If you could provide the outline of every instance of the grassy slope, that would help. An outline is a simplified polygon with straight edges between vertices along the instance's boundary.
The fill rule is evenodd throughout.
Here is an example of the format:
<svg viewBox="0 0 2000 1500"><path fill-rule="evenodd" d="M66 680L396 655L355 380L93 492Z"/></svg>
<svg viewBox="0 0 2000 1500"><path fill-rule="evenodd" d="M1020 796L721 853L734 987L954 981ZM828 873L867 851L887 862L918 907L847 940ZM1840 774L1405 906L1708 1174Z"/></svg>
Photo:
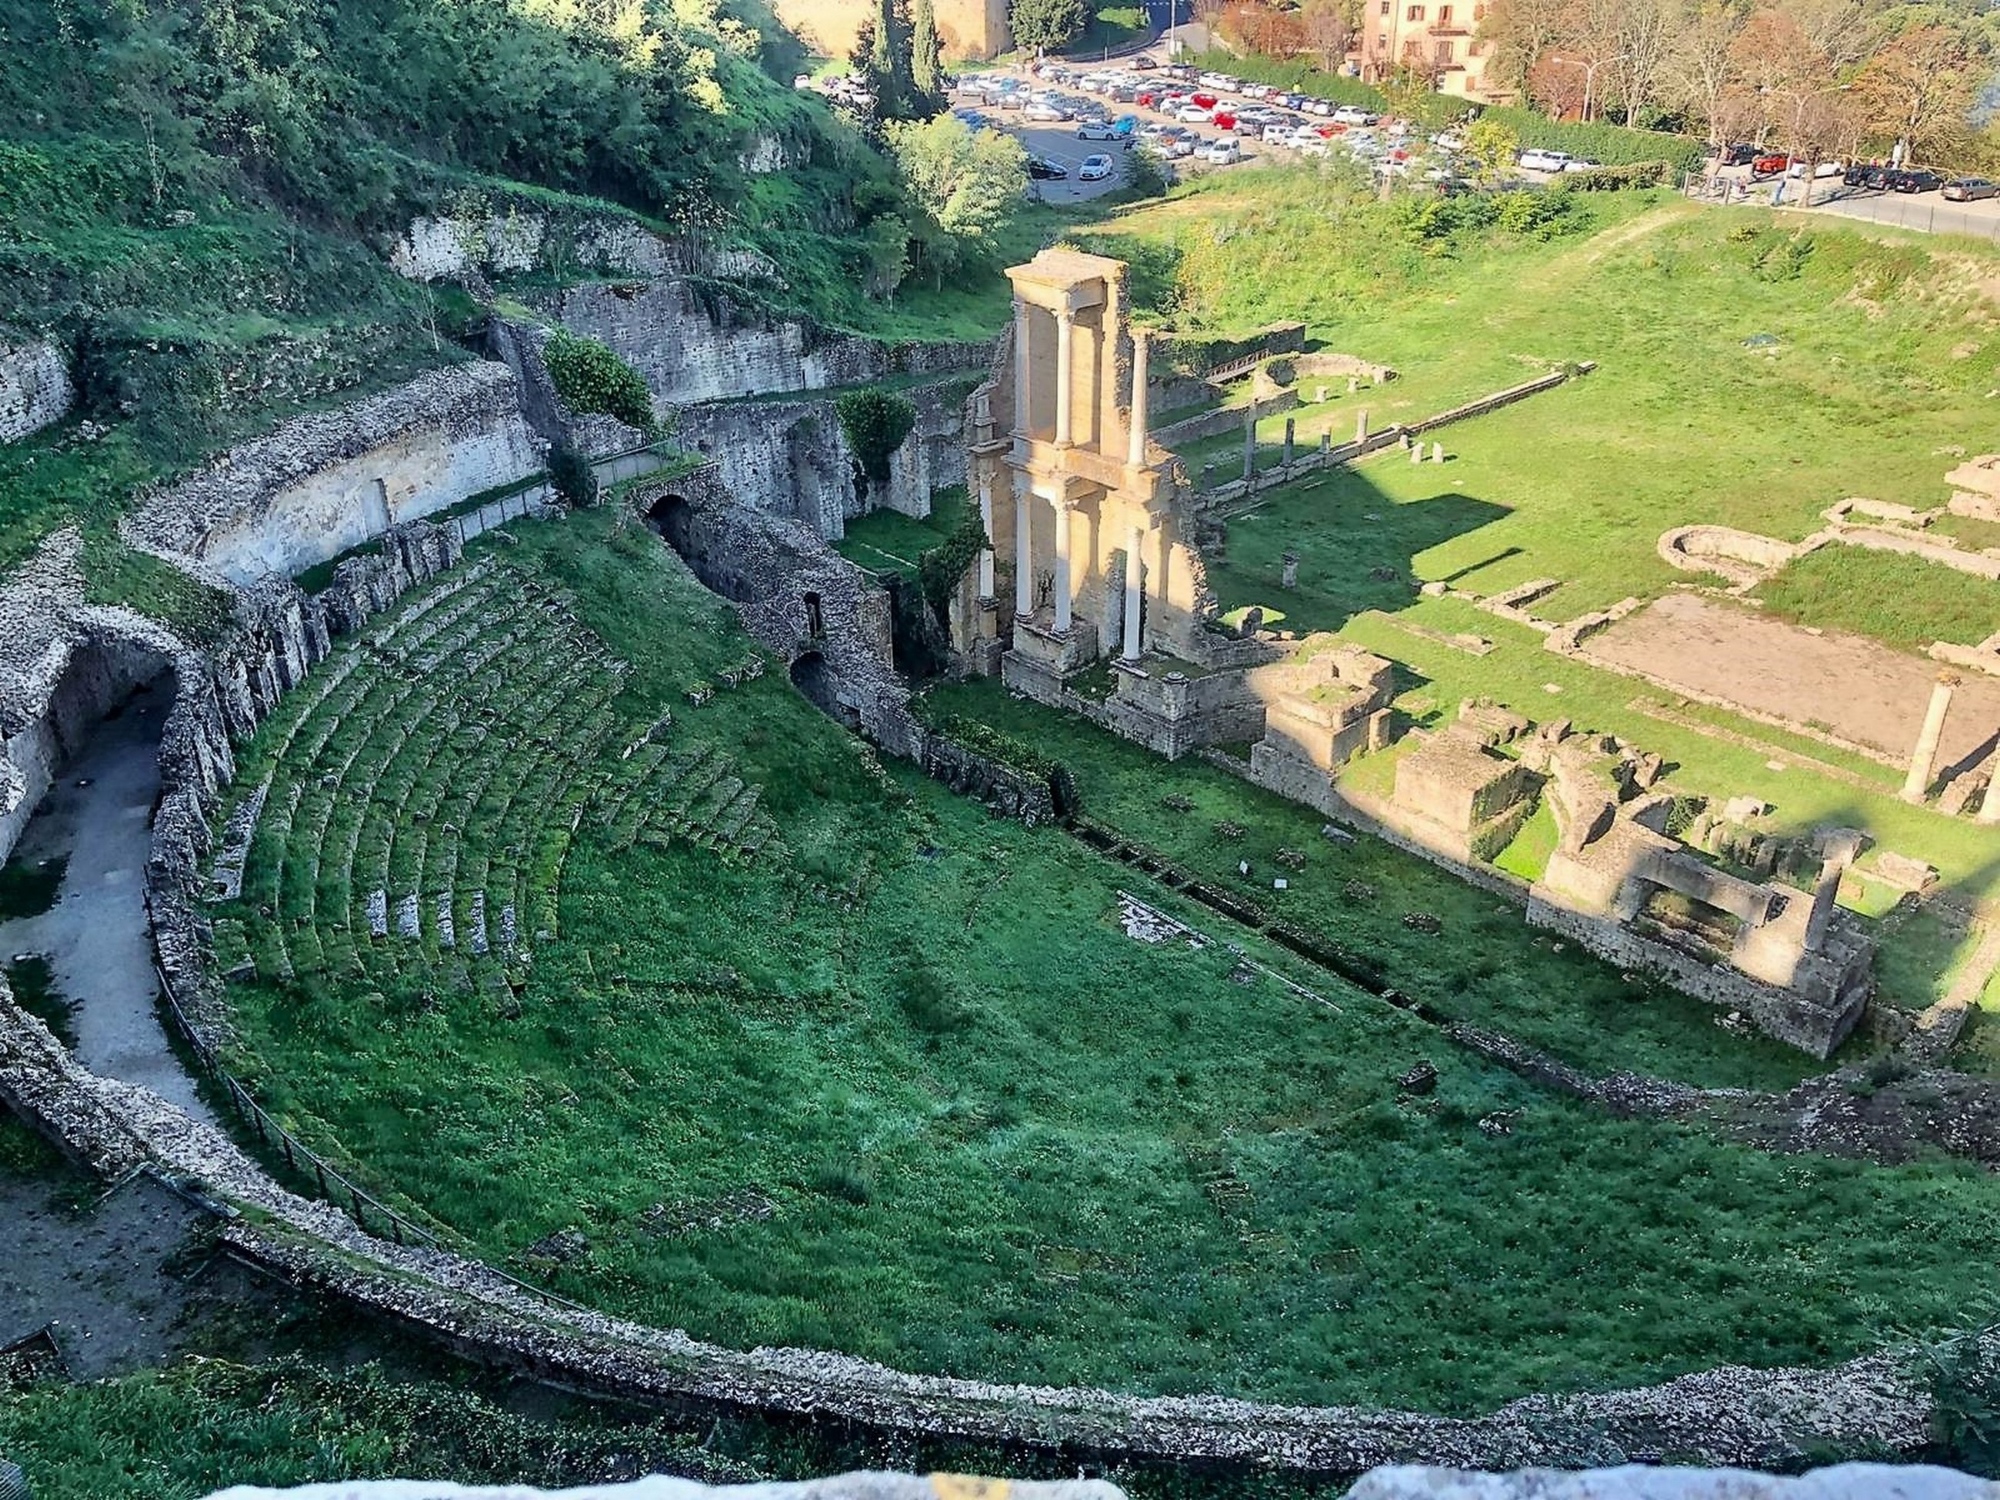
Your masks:
<svg viewBox="0 0 2000 1500"><path fill-rule="evenodd" d="M1237 982L1227 953L1134 944L1111 921L1115 889L1133 878L1055 832L1003 824L900 769L878 774L854 744L769 677L677 719L686 733L722 735L758 778L796 856L793 870L725 867L685 846L610 856L580 834L564 889L561 940L543 943L512 1020L482 997L443 991L430 1009L373 1002L352 982L240 991L242 1062L284 1114L505 1258L554 1229L581 1228L591 1252L554 1274L562 1290L711 1337L833 1346L917 1368L1163 1390L1478 1407L1524 1391L1635 1380L1713 1362L1829 1358L1867 1345L1888 1316L1932 1326L1953 1316L1962 1262L2000 1226L1987 1179L1947 1165L1896 1170L1758 1156L1681 1131L1611 1121L1462 1060L1409 1018L1315 977L1336 1008L1313 1007L1266 981ZM743 650L723 611L643 535L613 540L591 516L527 531L516 558L569 586L589 623L635 664L635 712ZM689 1209L747 1188L769 1195L772 1218L671 1237L646 1227L654 1204ZM1307 919L1338 924L1346 864L1317 854L1297 886ZM1144 766L1114 793L1093 772L1086 794L1141 816L1158 783ZM1402 947L1446 991L1487 959ZM1394 1076L1429 1055L1443 1076L1431 1100L1398 1102ZM1357 868L1381 884L1385 923L1412 895L1365 851ZM1525 991L1555 977L1513 965L1503 954L1491 973ZM1484 931L1449 884L1420 899ZM1496 1110L1521 1111L1513 1135L1490 1140L1475 1123ZM1745 1071L1785 1063L1745 1047Z"/></svg>

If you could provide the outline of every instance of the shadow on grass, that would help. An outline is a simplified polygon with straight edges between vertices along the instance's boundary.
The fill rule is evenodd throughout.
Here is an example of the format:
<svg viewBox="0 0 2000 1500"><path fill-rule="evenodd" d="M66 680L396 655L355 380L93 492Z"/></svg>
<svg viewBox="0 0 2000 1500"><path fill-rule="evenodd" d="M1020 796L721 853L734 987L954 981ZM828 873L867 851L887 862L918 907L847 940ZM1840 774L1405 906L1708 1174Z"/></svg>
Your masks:
<svg viewBox="0 0 2000 1500"><path fill-rule="evenodd" d="M1411 604L1417 585L1416 560L1427 551L1508 516L1508 506L1448 491L1411 503L1391 500L1359 473L1341 468L1311 483L1281 491L1267 504L1251 508L1228 522L1226 550L1208 563L1208 580L1227 609L1262 606L1266 618L1301 633L1337 629L1365 610L1395 611ZM1285 590L1281 580L1287 552L1299 557L1298 586ZM1478 568L1509 558L1519 550L1509 547Z"/></svg>

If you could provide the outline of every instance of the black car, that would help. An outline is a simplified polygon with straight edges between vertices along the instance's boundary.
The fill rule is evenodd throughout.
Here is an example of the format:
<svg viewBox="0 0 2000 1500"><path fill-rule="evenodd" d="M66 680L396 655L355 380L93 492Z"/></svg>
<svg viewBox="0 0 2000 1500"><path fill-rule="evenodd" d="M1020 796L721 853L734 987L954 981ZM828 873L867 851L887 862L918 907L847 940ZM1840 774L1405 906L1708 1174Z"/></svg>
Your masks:
<svg viewBox="0 0 2000 1500"><path fill-rule="evenodd" d="M1735 143L1721 147L1719 151L1719 164L1725 167L1747 165L1754 161L1759 154L1758 148L1753 145L1741 143Z"/></svg>
<svg viewBox="0 0 2000 1500"><path fill-rule="evenodd" d="M1849 187L1865 187L1868 175L1876 169L1872 164L1861 162L1849 163L1843 174L1843 184Z"/></svg>
<svg viewBox="0 0 2000 1500"><path fill-rule="evenodd" d="M1906 169L1893 173L1888 185L1892 191L1912 194L1938 190L1943 185L1944 179L1940 174L1926 169Z"/></svg>
<svg viewBox="0 0 2000 1500"><path fill-rule="evenodd" d="M1066 180L1069 175L1067 167L1060 163L1040 158L1030 157L1027 164L1027 173L1030 178L1036 180Z"/></svg>

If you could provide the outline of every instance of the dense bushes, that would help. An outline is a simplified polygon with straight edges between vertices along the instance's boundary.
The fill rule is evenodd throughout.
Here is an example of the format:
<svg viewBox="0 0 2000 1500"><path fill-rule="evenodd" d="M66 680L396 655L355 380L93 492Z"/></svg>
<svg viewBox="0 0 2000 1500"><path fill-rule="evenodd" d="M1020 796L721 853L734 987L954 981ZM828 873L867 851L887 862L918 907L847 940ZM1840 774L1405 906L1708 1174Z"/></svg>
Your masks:
<svg viewBox="0 0 2000 1500"><path fill-rule="evenodd" d="M650 436L657 428L650 392L643 379L621 356L599 341L558 329L551 334L542 351L558 395L578 414L606 414Z"/></svg>
<svg viewBox="0 0 2000 1500"><path fill-rule="evenodd" d="M872 387L846 392L836 399L836 409L842 429L862 479L874 483L886 483L890 476L890 458L915 425L917 413L912 401L898 393Z"/></svg>

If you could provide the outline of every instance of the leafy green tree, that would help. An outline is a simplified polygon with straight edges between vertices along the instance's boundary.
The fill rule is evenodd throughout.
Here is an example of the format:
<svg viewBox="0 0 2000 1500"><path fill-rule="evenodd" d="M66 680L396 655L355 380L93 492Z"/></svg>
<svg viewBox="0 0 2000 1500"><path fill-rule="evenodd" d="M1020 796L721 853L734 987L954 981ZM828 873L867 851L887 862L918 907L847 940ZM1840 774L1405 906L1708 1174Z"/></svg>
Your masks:
<svg viewBox="0 0 2000 1500"><path fill-rule="evenodd" d="M1506 175L1512 167L1520 150L1520 139L1517 131L1498 120L1482 119L1465 128L1462 159L1474 180L1483 183L1494 181Z"/></svg>
<svg viewBox="0 0 2000 1500"><path fill-rule="evenodd" d="M1009 25L1014 43L1018 48L1034 50L1038 54L1065 47L1082 32L1088 21L1084 0L1013 0L1009 14Z"/></svg>
<svg viewBox="0 0 2000 1500"><path fill-rule="evenodd" d="M896 392L869 387L843 393L836 401L836 412L862 481L885 484L891 476L890 459L915 426L917 414L913 402Z"/></svg>
<svg viewBox="0 0 2000 1500"><path fill-rule="evenodd" d="M578 414L606 414L651 436L658 430L650 393L643 378L614 351L600 341L558 329L548 339L542 352L557 393Z"/></svg>
<svg viewBox="0 0 2000 1500"><path fill-rule="evenodd" d="M944 277L963 265L987 261L997 248L998 238L1019 211L1027 186L1026 154L1014 138L992 130L974 131L952 115L944 114L924 123L891 125L886 132L887 142L912 206L923 217L915 236L921 262L940 288Z"/></svg>

